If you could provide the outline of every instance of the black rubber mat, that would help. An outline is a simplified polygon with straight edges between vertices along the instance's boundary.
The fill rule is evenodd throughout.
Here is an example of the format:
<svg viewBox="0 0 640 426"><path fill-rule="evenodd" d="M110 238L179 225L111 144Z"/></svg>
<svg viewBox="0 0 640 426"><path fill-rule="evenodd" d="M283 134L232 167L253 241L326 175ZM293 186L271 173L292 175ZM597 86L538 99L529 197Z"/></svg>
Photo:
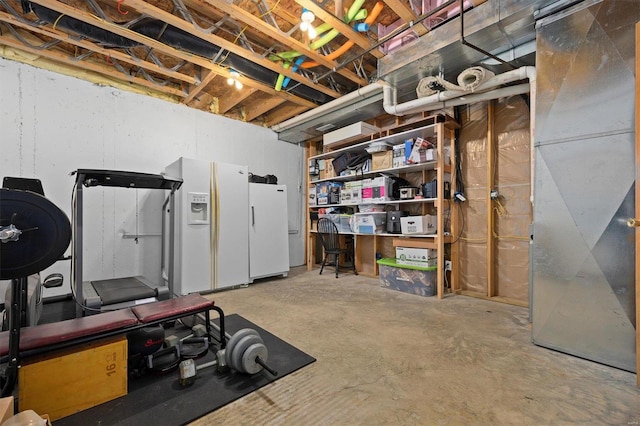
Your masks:
<svg viewBox="0 0 640 426"><path fill-rule="evenodd" d="M269 351L268 364L279 373L275 378L264 370L254 375L234 373L219 374L212 368L199 371L195 383L185 389L179 385L179 372L176 370L165 375L147 374L141 378L129 378L128 395L81 412L55 421L55 425L102 425L180 425L188 423L297 370L314 362L314 358L240 316L233 314L224 317L228 333L232 334L240 329L249 327L258 331ZM212 354L198 360L196 364L207 362L212 359Z"/></svg>
<svg viewBox="0 0 640 426"><path fill-rule="evenodd" d="M127 302L146 298L155 297L155 290L146 285L134 277L119 278L91 281L92 285L102 300L102 305L109 305L117 303Z"/></svg>

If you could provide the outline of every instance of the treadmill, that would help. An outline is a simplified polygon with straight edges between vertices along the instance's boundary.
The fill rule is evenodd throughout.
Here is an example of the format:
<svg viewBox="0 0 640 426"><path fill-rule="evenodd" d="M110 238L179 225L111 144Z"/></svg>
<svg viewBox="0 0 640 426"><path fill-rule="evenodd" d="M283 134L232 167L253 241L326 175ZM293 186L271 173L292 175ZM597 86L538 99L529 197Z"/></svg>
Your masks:
<svg viewBox="0 0 640 426"><path fill-rule="evenodd" d="M73 257L72 286L76 300L76 318L94 313L119 309L135 305L168 299L174 294L173 288L174 276L173 268L175 212L175 193L183 183L181 178L168 177L163 175L124 171L85 169L79 169L71 173L77 175L74 189L75 199L72 210L73 244ZM83 282L83 188L99 187L112 187L167 190L169 194L163 206L163 233L165 232L164 219L164 208L169 204L169 249L168 274L167 284L150 282L142 276L124 277Z"/></svg>

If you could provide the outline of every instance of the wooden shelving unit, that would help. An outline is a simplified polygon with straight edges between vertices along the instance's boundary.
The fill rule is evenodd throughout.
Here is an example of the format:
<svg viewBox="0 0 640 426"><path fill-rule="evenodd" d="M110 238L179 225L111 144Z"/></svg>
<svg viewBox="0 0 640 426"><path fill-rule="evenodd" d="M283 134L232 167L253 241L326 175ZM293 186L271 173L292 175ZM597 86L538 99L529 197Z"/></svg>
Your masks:
<svg viewBox="0 0 640 426"><path fill-rule="evenodd" d="M328 177L312 181L308 175L308 189L318 183L331 181L338 182L346 182L384 175L402 177L417 175L424 182L437 178L437 198L367 202L366 204L394 205L396 210L403 208L419 209L420 215L435 210L437 218L437 235L408 235L384 233L372 234L359 234L345 231L344 235L353 235L355 262L359 275L378 276L377 254L383 257L395 257L395 247L429 248L437 250L437 296L442 299L446 291L445 284L445 245L450 244L459 232L458 218L452 200L444 198L444 182L447 175L447 181L451 182L451 196L455 191L455 129L460 126L448 117L440 115L425 118L409 125L394 127L373 135L364 141L356 141L349 145L341 148L320 153L316 146L311 145L307 147L307 160L330 160L346 152L362 152L373 142L388 142L392 144L399 144L410 138L422 137L436 140L437 160L423 163L366 172L355 175ZM312 270L316 265L316 233L307 214L307 269ZM309 213L324 208L343 206L357 207L358 203L347 203L315 206L307 206ZM456 291L458 286L457 272L454 267L450 274L449 291ZM453 266L457 264L458 253L456 245L451 245L448 256ZM449 151L449 164L445 164L445 146ZM448 217L449 232L445 233L445 216Z"/></svg>

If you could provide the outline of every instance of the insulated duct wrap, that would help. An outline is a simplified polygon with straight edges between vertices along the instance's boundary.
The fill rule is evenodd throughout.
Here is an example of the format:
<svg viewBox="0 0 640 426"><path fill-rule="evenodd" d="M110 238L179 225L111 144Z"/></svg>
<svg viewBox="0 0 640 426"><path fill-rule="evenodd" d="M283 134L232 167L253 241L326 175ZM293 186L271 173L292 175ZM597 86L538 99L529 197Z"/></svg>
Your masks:
<svg viewBox="0 0 640 426"><path fill-rule="evenodd" d="M452 83L440 76L429 76L420 80L417 86L416 91L419 98L430 96L439 92L444 91L474 92L480 85L486 82L496 75L492 72L480 67L471 67L461 72L457 78L457 84Z"/></svg>

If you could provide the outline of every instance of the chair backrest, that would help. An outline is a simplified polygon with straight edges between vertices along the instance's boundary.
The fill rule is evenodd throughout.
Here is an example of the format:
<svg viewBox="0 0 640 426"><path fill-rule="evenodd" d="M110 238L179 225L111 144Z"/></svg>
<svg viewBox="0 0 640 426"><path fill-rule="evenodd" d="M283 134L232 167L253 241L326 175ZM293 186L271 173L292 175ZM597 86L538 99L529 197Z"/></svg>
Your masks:
<svg viewBox="0 0 640 426"><path fill-rule="evenodd" d="M325 251L332 250L340 250L340 245L338 229L333 221L327 218L319 218L317 228L321 241L321 242Z"/></svg>

